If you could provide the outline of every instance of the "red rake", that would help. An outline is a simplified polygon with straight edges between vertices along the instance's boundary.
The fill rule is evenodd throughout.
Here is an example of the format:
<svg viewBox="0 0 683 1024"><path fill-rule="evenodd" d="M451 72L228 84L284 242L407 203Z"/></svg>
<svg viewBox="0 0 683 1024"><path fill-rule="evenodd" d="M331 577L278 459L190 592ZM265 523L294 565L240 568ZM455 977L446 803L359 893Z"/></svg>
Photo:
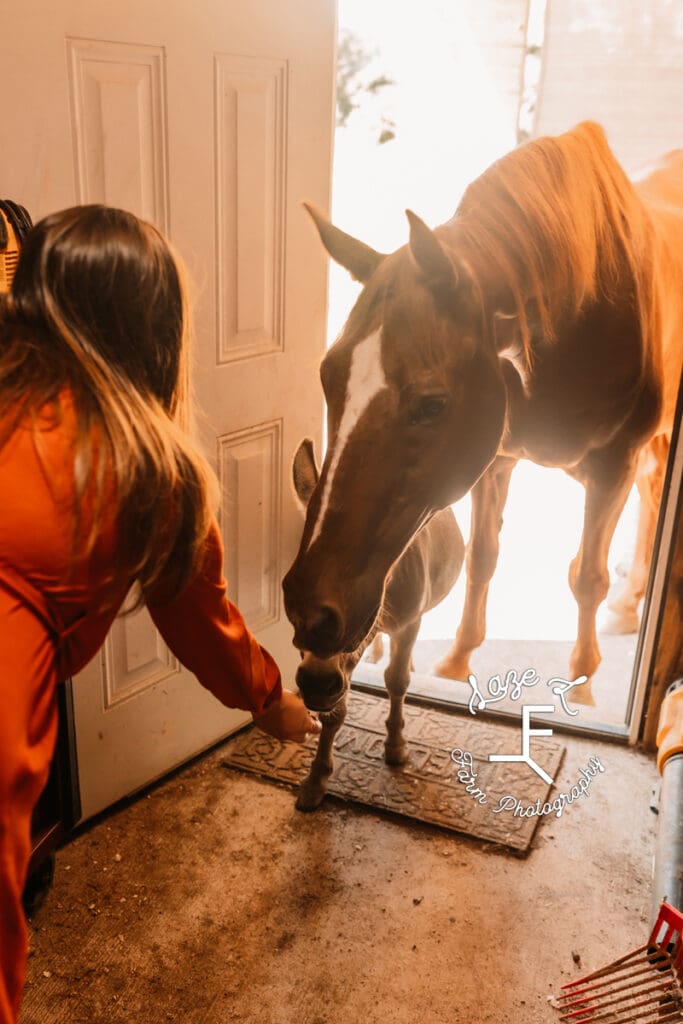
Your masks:
<svg viewBox="0 0 683 1024"><path fill-rule="evenodd" d="M561 1012L560 1021L596 1024L629 1024L634 1021L643 1024L661 1024L674 1021L683 1022L683 914L663 901L648 943L585 977L564 985L555 1005Z"/></svg>

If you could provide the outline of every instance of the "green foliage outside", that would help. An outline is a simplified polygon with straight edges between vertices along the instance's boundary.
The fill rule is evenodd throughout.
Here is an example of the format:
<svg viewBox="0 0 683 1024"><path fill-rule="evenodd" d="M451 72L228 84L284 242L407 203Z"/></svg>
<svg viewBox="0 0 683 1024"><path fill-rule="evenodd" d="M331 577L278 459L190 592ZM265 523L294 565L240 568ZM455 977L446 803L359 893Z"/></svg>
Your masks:
<svg viewBox="0 0 683 1024"><path fill-rule="evenodd" d="M393 80L385 74L372 77L366 73L377 53L367 48L361 39L349 30L342 30L339 37L337 56L337 127L346 127L352 115L370 97L376 97L385 89L393 85ZM396 124L390 117L382 113L377 131L377 144L384 144L394 138L396 133Z"/></svg>

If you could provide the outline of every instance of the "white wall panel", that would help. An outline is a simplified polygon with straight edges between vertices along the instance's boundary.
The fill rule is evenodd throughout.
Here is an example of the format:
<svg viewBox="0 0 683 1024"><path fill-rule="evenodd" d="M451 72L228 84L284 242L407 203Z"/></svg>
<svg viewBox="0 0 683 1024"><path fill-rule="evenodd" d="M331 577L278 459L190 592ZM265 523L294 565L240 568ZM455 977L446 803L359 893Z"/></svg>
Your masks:
<svg viewBox="0 0 683 1024"><path fill-rule="evenodd" d="M526 50L526 25L528 0L463 0L461 6L467 20L467 27L477 48L481 62L490 78L492 85L505 108L510 122L516 125L521 93L523 68Z"/></svg>
<svg viewBox="0 0 683 1024"><path fill-rule="evenodd" d="M549 0L543 54L543 67L535 134L558 134L584 119L592 119L603 125L613 150L628 172L633 172L669 149L683 147L683 5L666 0L626 0L618 4L594 0Z"/></svg>

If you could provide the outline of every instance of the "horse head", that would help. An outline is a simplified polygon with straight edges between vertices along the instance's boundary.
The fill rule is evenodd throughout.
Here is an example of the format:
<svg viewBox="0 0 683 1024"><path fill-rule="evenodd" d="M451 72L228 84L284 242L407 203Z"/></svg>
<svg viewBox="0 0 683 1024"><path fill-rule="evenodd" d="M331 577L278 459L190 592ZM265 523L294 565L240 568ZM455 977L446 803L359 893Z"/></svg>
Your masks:
<svg viewBox="0 0 683 1024"><path fill-rule="evenodd" d="M328 713L336 709L348 688L351 674L362 654L368 637L364 635L357 649L350 653L336 652L330 656L321 658L304 648L300 649L301 661L296 674L296 682L308 709ZM317 465L312 441L306 437L300 444L295 454L292 466L293 487L305 512L319 480L319 470Z"/></svg>
<svg viewBox="0 0 683 1024"><path fill-rule="evenodd" d="M369 631L381 605L385 580L392 565L430 515L462 497L485 470L498 450L505 424L506 392L493 337L488 331L476 284L464 265L417 216L409 212L410 244L386 257L336 228L317 211L309 207L324 245L332 257L365 285L339 337L321 363L321 380L327 405L328 447L319 479L310 479L306 519L299 552L283 583L286 611L295 629L294 644L321 658L356 650Z"/></svg>

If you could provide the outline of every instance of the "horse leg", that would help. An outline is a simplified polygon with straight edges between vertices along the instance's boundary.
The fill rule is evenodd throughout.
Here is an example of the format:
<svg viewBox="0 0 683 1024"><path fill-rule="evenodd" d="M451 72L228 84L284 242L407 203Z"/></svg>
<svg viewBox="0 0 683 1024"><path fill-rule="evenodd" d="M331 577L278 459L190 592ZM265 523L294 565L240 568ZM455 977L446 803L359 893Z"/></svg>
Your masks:
<svg viewBox="0 0 683 1024"><path fill-rule="evenodd" d="M511 474L518 460L500 455L485 472L472 490L472 522L466 562L467 581L466 594L462 618L454 643L442 661L435 666L435 673L440 676L466 681L470 673L469 663L471 652L484 641L486 633L486 605L489 583L496 567L499 549L499 535L502 524L502 515L507 496Z"/></svg>
<svg viewBox="0 0 683 1024"><path fill-rule="evenodd" d="M570 660L570 679L586 675L587 681L572 690L572 700L589 705L594 705L590 680L601 660L597 639L595 619L598 607L607 595L609 584L607 560L611 539L634 479L637 455L629 453L610 465L598 455L588 459L574 475L585 485L584 529L578 553L570 565L569 583L578 606L578 623L577 638Z"/></svg>
<svg viewBox="0 0 683 1024"><path fill-rule="evenodd" d="M384 645L382 633L378 630L373 639L369 651L366 651L365 656L365 661L374 664L380 661L384 654Z"/></svg>
<svg viewBox="0 0 683 1024"><path fill-rule="evenodd" d="M421 618L391 635L389 664L385 672L385 684L390 697L390 711L386 720L387 730L387 738L385 742L385 762L390 765L400 765L406 762L407 754L403 734L404 721L403 716L404 697L410 682L411 652L419 631Z"/></svg>
<svg viewBox="0 0 683 1024"><path fill-rule="evenodd" d="M322 728L315 757L311 765L307 776L300 785L296 801L296 808L301 811L312 811L319 806L325 795L329 778L333 770L333 758L332 753L334 740L345 719L347 711L347 699L345 694L330 712L320 713Z"/></svg>
<svg viewBox="0 0 683 1024"><path fill-rule="evenodd" d="M602 631L608 634L624 634L637 632L639 625L638 608L647 586L657 520L658 516L669 449L670 438L663 434L652 439L640 452L636 472L636 483L640 497L637 533L633 560L626 580L622 590L609 604L610 615Z"/></svg>

